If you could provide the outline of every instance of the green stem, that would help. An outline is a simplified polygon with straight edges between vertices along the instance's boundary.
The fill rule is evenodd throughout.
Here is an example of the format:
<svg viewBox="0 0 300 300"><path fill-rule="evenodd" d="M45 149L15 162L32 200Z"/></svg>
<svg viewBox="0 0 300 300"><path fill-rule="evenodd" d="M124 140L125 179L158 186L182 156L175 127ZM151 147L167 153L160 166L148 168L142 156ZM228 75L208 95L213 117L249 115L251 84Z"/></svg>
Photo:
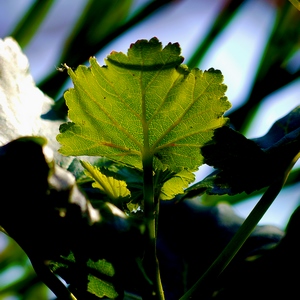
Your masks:
<svg viewBox="0 0 300 300"><path fill-rule="evenodd" d="M197 291L197 299L200 299L200 294L203 295L209 292L212 284L215 280L224 270L228 265L242 246L258 223L275 199L281 190L288 176L290 169L290 167L287 172L270 186L263 195L257 204L246 219L232 239L213 263L205 273L201 277L179 300L183 300L192 299L192 297Z"/></svg>
<svg viewBox="0 0 300 300"><path fill-rule="evenodd" d="M147 239L146 250L144 260L144 267L148 276L152 282L152 289L149 293L148 299L155 299L164 300L164 294L161 282L160 274L159 265L156 253L157 226L158 214L159 202L155 200L154 194L153 173L153 155L149 154L144 156L143 162L144 196L144 210L145 214Z"/></svg>
<svg viewBox="0 0 300 300"><path fill-rule="evenodd" d="M50 290L60 299L73 300L77 300L77 299L59 279L51 271L48 267L39 261L35 261L37 260L30 258L31 262L34 269L36 273L39 277Z"/></svg>

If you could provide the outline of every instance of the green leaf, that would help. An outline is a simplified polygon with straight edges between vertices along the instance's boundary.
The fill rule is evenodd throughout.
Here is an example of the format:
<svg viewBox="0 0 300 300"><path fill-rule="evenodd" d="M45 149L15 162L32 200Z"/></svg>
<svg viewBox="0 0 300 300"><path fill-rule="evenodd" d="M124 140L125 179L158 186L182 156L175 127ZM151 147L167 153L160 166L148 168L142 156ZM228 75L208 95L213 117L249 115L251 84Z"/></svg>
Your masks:
<svg viewBox="0 0 300 300"><path fill-rule="evenodd" d="M100 298L107 297L110 299L115 299L118 295L112 283L102 280L95 276L89 273L88 278L89 283L88 281L87 291L99 297Z"/></svg>
<svg viewBox="0 0 300 300"><path fill-rule="evenodd" d="M101 156L141 169L144 157L152 157L165 167L177 172L183 169L196 170L204 161L198 149L210 140L215 129L224 125L227 121L222 114L231 107L224 94L226 90L221 72L213 69L203 72L198 69L189 70L186 66L180 64L183 59L180 55L181 50L178 44L168 44L163 50L161 43L154 37L151 41L140 40L130 46L127 55L113 51L106 59L106 66L100 67L95 58L90 59L91 67L79 66L75 72L67 66L68 72L74 84L74 88L65 93L65 97L71 122L62 125L57 139L61 144L60 152L65 155L78 155Z"/></svg>
<svg viewBox="0 0 300 300"><path fill-rule="evenodd" d="M62 122L57 119L50 119L45 116L48 114L56 115L52 108L54 101L37 88L29 71L29 64L28 60L17 43L10 37L4 39L4 40L0 39L0 107L0 146L7 144L9 142L22 136L41 136L46 138L48 143L47 146L52 149L56 163L64 167L68 166L73 158L63 156L58 153L59 144L56 139L56 135L59 133L58 128Z"/></svg>
<svg viewBox="0 0 300 300"><path fill-rule="evenodd" d="M87 288L87 292L94 294L100 298L107 297L111 299L117 298L118 294L112 282L108 281L116 274L114 268L112 264L104 259L100 259L96 261L89 259L86 263L87 281L88 279ZM65 276L73 281L74 272L80 271L73 268L75 267L76 261L74 254L70 252L67 257L61 256L62 260L61 262L53 261L50 262L50 267L52 271L64 277ZM93 275L92 273L97 273L98 276ZM106 280L102 278L108 279Z"/></svg>
<svg viewBox="0 0 300 300"><path fill-rule="evenodd" d="M126 182L122 180L118 180L113 177L109 176L109 177L102 173L99 168L93 166L89 163L84 161L81 161L81 163L85 169L85 173L86 175L94 180L93 187L100 189L100 191L106 195L114 202L119 199L121 198L125 198L130 196L130 192L127 188L127 186Z"/></svg>
<svg viewBox="0 0 300 300"><path fill-rule="evenodd" d="M108 276L111 277L115 275L115 271L112 264L105 260L104 259L96 261L96 262L90 259L89 259L87 263L87 266L98 271L103 274Z"/></svg>
<svg viewBox="0 0 300 300"><path fill-rule="evenodd" d="M140 211L142 206L143 192L143 180L142 173L139 169L130 168L121 164L119 164L111 160L102 157L89 162L92 166L98 168L103 175L113 178L118 181L126 182L126 186L129 194L123 198L121 197L114 201L110 198L103 197L103 193L101 193L100 189L91 189L94 179L86 175L82 169L82 172L77 174L77 184L79 184L81 189L83 189L90 199L93 199L92 202L95 207L98 207L98 202L108 201L112 202L127 213L133 212ZM84 169L80 161L81 168ZM78 159L74 159L75 162ZM89 157L90 159L94 157Z"/></svg>
<svg viewBox="0 0 300 300"><path fill-rule="evenodd" d="M189 184L195 180L195 174L187 170L184 169L177 173L174 173L167 170L163 172L160 172L163 174L158 173L155 177L157 176L160 177L156 180L163 185L159 191L159 198L162 200L172 200L176 195L183 194L184 192L184 188L186 188Z"/></svg>

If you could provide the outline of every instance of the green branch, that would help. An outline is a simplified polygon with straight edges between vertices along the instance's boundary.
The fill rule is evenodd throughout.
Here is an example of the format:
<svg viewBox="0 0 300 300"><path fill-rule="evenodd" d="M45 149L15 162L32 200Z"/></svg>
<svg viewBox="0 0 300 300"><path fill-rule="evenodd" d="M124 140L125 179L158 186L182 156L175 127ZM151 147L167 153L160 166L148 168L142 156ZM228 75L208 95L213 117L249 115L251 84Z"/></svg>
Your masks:
<svg viewBox="0 0 300 300"><path fill-rule="evenodd" d="M197 293L197 299L198 299L210 292L212 288L212 284L215 280L225 269L240 249L252 232L275 199L284 185L291 169L299 157L298 153L288 167L287 166L286 172L271 185L269 187L246 219L232 239L209 268L189 290L179 299L182 300L192 299Z"/></svg>
<svg viewBox="0 0 300 300"><path fill-rule="evenodd" d="M68 289L56 276L47 266L40 262L35 260L35 259L30 258L33 267L35 271L39 277L48 288L56 295L58 299L74 300L78 300L77 299Z"/></svg>

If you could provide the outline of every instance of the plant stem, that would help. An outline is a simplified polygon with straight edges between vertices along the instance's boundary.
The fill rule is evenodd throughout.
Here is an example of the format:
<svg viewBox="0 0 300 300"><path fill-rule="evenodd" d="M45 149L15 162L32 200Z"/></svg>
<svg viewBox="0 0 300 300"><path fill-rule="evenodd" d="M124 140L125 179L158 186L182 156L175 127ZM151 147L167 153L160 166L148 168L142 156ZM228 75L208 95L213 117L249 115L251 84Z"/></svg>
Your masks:
<svg viewBox="0 0 300 300"><path fill-rule="evenodd" d="M212 287L212 283L216 281L215 280L224 270L228 265L237 253L254 229L258 223L275 199L281 190L288 176L291 166L287 171L282 177L277 180L268 188L254 208L231 240L221 253L209 268L200 278L179 300L185 300L194 298L192 297L197 291L197 299L209 292Z"/></svg>
<svg viewBox="0 0 300 300"><path fill-rule="evenodd" d="M56 276L56 275L52 273L48 267L39 261L35 261L37 260L30 258L31 262L34 269L36 273L39 277L50 290L60 299L73 300L77 300L77 299L68 289Z"/></svg>
<svg viewBox="0 0 300 300"><path fill-rule="evenodd" d="M150 291L149 299L157 299L164 300L164 294L161 282L160 274L159 265L156 253L157 224L159 203L158 201L155 201L154 193L153 174L153 155L149 154L144 156L143 163L144 196L144 213L145 213L147 241L145 254L144 261L144 265L147 275L151 279L153 286L151 293Z"/></svg>

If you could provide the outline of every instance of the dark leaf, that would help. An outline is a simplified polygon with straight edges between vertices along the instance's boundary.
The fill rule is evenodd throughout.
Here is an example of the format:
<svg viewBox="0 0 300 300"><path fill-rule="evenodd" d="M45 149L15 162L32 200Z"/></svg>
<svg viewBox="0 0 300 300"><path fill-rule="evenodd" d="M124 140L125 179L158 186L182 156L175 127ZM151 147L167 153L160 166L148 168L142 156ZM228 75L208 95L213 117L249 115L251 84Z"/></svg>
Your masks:
<svg viewBox="0 0 300 300"><path fill-rule="evenodd" d="M192 186L186 190L186 196L190 196L202 193L205 191L210 194L225 194L234 195L242 192L251 193L255 191L268 186L289 169L289 167L297 157L300 150L300 105L284 117L274 123L271 128L265 136L251 140L247 138L238 132L228 127L219 128L215 130L213 142L208 144L201 148L201 152L205 159L205 163L217 169L202 181Z"/></svg>
<svg viewBox="0 0 300 300"><path fill-rule="evenodd" d="M51 155L47 156L46 139L39 137L22 137L0 147L0 164L1 168L0 183L1 190L5 196L1 198L0 222L1 229L11 236L23 249L31 260L36 271L41 269L45 270L45 262L51 262L60 273L61 277L75 287L74 295L84 295L83 299L93 299L87 294L104 295L117 299L115 294L122 295L122 286L114 282L124 282L120 277L126 276L130 266L134 264L139 248L141 234L138 222L128 219L125 214L112 204L103 202L94 209L89 201L76 185L75 177L69 172L55 165ZM63 257L67 257L65 267L61 262ZM128 245L120 252L119 245ZM74 254L74 259L69 259L70 252ZM104 264L105 260L111 264Z"/></svg>

